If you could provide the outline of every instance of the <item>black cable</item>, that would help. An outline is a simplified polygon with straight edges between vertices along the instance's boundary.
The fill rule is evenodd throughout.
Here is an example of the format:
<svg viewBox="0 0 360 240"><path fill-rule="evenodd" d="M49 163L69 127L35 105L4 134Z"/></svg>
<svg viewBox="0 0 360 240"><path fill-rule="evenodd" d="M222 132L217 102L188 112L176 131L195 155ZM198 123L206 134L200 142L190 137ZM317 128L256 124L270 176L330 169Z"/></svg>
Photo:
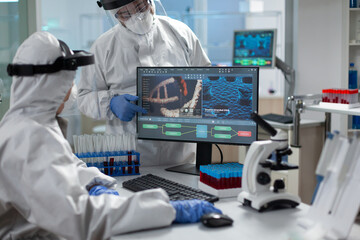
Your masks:
<svg viewBox="0 0 360 240"><path fill-rule="evenodd" d="M218 145L216 143L215 145L219 150L221 158L220 163L223 164L223 155L222 151Z"/></svg>

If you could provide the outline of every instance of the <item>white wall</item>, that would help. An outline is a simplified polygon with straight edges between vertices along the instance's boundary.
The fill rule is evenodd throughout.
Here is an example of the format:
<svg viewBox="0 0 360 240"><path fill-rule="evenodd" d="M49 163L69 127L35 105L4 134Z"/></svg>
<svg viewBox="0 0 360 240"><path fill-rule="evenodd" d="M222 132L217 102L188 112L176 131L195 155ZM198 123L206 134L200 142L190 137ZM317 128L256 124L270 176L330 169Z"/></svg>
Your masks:
<svg viewBox="0 0 360 240"><path fill-rule="evenodd" d="M295 30L294 43L294 67L296 70L296 83L295 94L297 95L321 93L321 90L325 88L337 88L341 87L342 70L341 69L343 61L348 61L342 59L342 1L336 0L295 0L294 6L295 10L294 12L295 16L294 25ZM324 113L309 112L302 114L302 118L323 119ZM340 117L335 115L332 122L332 129L340 129Z"/></svg>

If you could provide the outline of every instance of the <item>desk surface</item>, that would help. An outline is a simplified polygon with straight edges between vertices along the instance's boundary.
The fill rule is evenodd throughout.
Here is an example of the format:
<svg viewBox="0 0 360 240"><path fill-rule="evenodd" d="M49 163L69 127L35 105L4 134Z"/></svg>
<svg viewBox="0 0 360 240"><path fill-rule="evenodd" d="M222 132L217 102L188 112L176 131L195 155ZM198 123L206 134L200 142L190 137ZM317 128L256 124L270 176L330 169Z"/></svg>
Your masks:
<svg viewBox="0 0 360 240"><path fill-rule="evenodd" d="M177 239L203 239L209 240L234 239L238 240L243 239L251 240L264 239L273 239L277 240L288 239L293 239L300 240L297 236L300 229L297 226L297 219L305 215L309 205L302 204L294 209L289 209L260 213L247 207L243 207L235 198L225 198L215 203L215 206L222 210L226 214L230 216L234 221L233 226L214 229L204 227L201 223L189 224L174 224L170 227L125 234L111 238L114 239L160 239L168 240ZM163 166L159 167L141 167L140 170L143 175L149 173L155 174L174 181L193 187L197 188L197 184L199 180L198 176L169 172L165 171ZM126 176L124 177L117 177L118 183L117 189L122 196L131 196L133 193L121 187L121 182L138 176ZM360 226L355 224L350 235L349 240L360 240Z"/></svg>

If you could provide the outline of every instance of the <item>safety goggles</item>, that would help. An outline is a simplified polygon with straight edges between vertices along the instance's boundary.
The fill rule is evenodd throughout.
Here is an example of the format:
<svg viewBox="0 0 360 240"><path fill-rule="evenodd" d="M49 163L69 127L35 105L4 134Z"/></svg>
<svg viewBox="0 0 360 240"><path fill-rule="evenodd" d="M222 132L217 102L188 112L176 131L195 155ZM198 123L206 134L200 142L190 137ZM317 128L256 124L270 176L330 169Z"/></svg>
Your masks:
<svg viewBox="0 0 360 240"><path fill-rule="evenodd" d="M7 71L9 76L32 76L36 74L45 74L54 73L63 70L68 70L75 71L78 67L83 66L89 65L94 63L94 55L88 52L82 50L78 51L73 51L62 41L58 39L60 46L61 50L63 54L63 56L57 58L53 64L40 65L24 64L9 64L7 67Z"/></svg>
<svg viewBox="0 0 360 240"><path fill-rule="evenodd" d="M116 18L122 21L126 21L131 18L131 16L136 14L139 13L145 12L149 8L150 4L148 0L141 0L137 1L134 1L120 8L116 14L115 15Z"/></svg>

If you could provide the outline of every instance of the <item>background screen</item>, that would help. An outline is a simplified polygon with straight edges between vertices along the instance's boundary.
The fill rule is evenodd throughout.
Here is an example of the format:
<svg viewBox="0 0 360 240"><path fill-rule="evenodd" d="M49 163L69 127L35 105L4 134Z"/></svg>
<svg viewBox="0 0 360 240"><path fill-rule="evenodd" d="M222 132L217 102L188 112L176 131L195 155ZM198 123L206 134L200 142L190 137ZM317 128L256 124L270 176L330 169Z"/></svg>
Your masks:
<svg viewBox="0 0 360 240"><path fill-rule="evenodd" d="M275 50L276 38L276 29L270 30L254 30L234 31L234 49L233 66L249 66L270 67L274 67Z"/></svg>

